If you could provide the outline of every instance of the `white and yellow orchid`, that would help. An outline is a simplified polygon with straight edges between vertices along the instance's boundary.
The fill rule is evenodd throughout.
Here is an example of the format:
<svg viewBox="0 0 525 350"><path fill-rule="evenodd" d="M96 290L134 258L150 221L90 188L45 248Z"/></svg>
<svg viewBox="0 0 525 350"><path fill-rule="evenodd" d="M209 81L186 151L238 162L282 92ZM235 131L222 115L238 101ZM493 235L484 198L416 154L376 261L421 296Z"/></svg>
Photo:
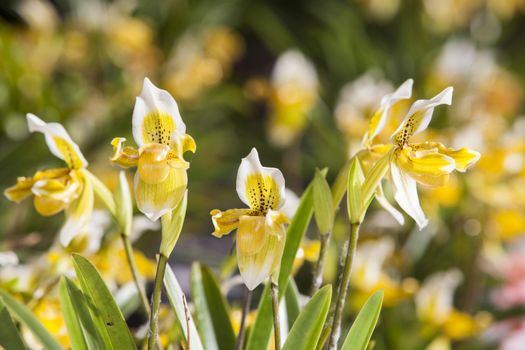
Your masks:
<svg viewBox="0 0 525 350"><path fill-rule="evenodd" d="M412 143L411 138L427 128L431 120L434 108L442 104L451 105L453 88L449 87L431 99L414 101L402 123L392 136L392 144L385 145L381 144L374 145L366 136L364 144L368 147L363 153L370 155L374 158L383 156L389 158L390 171L395 193L395 200L404 211L415 220L420 229L426 226L428 221L421 208L418 196L416 183L435 187L445 185L454 169L463 173L480 158L480 153L467 148L454 149L445 147L442 143L434 142ZM379 133L384 125L381 121L384 114L376 118L377 113L372 119L370 136ZM380 186L378 201L402 223L402 216L398 215L395 210L382 195Z"/></svg>
<svg viewBox="0 0 525 350"><path fill-rule="evenodd" d="M66 221L59 233L59 239L62 245L67 246L76 235L82 232L90 220L93 208L94 196L93 186L90 180L90 173L86 170L88 163L80 151L78 145L74 142L61 124L57 123L46 123L33 114L27 114L27 120L30 132L40 132L44 134L46 142L51 152L66 163L68 167L60 168L55 168L37 171L33 177L18 177L16 185L6 189L4 193L9 200L19 202L34 194L34 206L41 215L49 216L65 210L66 214Z"/></svg>
<svg viewBox="0 0 525 350"><path fill-rule="evenodd" d="M279 56L272 73L270 84L271 84L270 103L272 111L269 121L269 138L272 143L280 147L286 147L295 141L306 126L308 114L314 106L317 100L319 84L317 74L314 66L302 53L297 50L289 50Z"/></svg>
<svg viewBox="0 0 525 350"><path fill-rule="evenodd" d="M183 154L187 151L195 152L196 144L192 137L186 133L186 127L180 115L176 101L167 91L158 88L146 77L140 96L137 97L132 120L134 139L139 149L127 146L123 148L124 138L116 138L111 142L114 147L113 163L125 168L136 166L137 170L135 177L135 194L138 208L151 220L155 221L175 208L183 197L187 186L187 175L186 171L189 167L189 163L183 159Z"/></svg>
<svg viewBox="0 0 525 350"><path fill-rule="evenodd" d="M217 210L210 211L215 230L212 235L220 238L237 228L237 259L241 276L246 286L251 290L255 288L268 277L274 273L279 265L284 247L285 237L285 224L289 222L287 216L279 210L285 204L285 186L284 177L278 168L262 167L257 151L254 147L249 155L243 158L237 174L236 189L240 199L250 208L238 209L231 209L224 211Z"/></svg>

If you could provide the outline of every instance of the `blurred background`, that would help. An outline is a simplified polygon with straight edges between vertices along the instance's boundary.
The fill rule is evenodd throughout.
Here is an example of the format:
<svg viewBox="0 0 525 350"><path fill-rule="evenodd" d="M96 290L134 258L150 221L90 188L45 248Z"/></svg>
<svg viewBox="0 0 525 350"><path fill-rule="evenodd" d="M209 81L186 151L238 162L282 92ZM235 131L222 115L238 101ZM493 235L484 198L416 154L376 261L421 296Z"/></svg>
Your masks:
<svg viewBox="0 0 525 350"><path fill-rule="evenodd" d="M225 260L232 250L232 238L213 239L209 210L243 207L235 191L235 178L240 159L256 146L264 165L282 168L289 189L300 196L317 168L329 168L327 178L331 184L350 155L355 152L380 99L410 77L415 80L413 98L429 98L451 84L455 89L452 107L438 107L425 139L439 140L452 147L468 146L481 152L481 161L465 174L454 175L446 188L420 188L421 203L432 223L421 233L409 219L402 227L374 203L366 218L353 286L356 306L375 289L386 288L386 307L377 334L376 349L525 349L525 243L525 125L523 98L525 78L525 0L379 0L269 1L249 0L201 1L2 0L0 4L0 189L13 185L18 176L30 176L39 169L59 166L61 162L50 154L41 134L29 134L24 115L31 111L46 121L62 122L89 161L91 170L111 188L116 185L118 170L110 164L113 137L125 137L131 141L131 113L145 76L175 96L188 131L197 140L197 153L190 156L188 213L184 231L171 259L181 281L185 280L192 260L199 260L219 270L225 279L233 272ZM64 214L43 218L36 213L30 200L15 205L2 196L0 202L0 251L14 251L23 263L47 253L62 223ZM307 293L318 248L316 228L313 224L297 261L296 281L301 292ZM332 281L336 274L338 249L346 236L347 222L344 205L335 227L326 281ZM144 233L134 244L151 261L160 239L153 226L143 223ZM404 101L393 108L391 132L402 118L410 103Z"/></svg>

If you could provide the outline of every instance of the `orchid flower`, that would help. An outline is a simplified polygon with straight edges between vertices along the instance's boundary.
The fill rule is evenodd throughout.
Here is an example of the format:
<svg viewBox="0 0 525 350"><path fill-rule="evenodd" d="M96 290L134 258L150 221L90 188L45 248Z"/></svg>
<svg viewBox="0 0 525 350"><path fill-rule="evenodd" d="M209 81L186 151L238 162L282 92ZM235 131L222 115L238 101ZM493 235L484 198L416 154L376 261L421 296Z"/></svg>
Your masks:
<svg viewBox="0 0 525 350"><path fill-rule="evenodd" d="M134 184L138 209L147 216L150 220L155 221L175 208L183 197L187 186L187 175L186 171L189 167L189 163L183 159L183 154L187 151L195 152L196 146L194 139L186 133L186 127L180 115L176 101L167 91L158 88L146 77L140 96L137 97L132 120L133 137L138 147L122 146L126 138L116 138L111 141L115 151L111 161L124 168L137 167Z"/></svg>
<svg viewBox="0 0 525 350"><path fill-rule="evenodd" d="M50 216L65 210L66 214L66 220L59 234L59 240L63 246L67 246L77 234L82 233L85 227L89 223L93 209L94 197L93 185L90 179L90 174L87 169L88 163L82 154L78 146L71 138L63 126L58 123L46 123L33 114L27 114L27 120L30 132L40 132L44 134L46 142L52 154L63 160L67 166L62 168L54 168L37 171L33 177L18 177L16 185L6 189L4 193L8 199L17 203L30 196L34 195L34 205L37 212L44 216Z"/></svg>
<svg viewBox="0 0 525 350"><path fill-rule="evenodd" d="M268 277L274 273L279 265L284 248L285 234L285 225L289 220L281 210L285 202L285 181L281 172L278 168L262 167L257 151L254 147L247 157L243 158L238 171L236 187L239 198L250 208L236 209L230 209L225 211L215 210L210 212L215 229L213 235L219 238L237 229L237 260L241 276L246 286L251 290L255 288Z"/></svg>

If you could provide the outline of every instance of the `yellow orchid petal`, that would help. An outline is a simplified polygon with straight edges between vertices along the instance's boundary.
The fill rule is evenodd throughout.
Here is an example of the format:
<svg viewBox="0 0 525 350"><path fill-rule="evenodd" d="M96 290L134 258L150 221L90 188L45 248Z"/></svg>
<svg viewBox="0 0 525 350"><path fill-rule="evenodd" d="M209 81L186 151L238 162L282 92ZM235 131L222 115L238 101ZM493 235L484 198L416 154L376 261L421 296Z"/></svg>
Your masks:
<svg viewBox="0 0 525 350"><path fill-rule="evenodd" d="M78 169L86 167L88 164L81 152L78 146L71 138L62 125L58 123L46 123L36 116L32 114L28 114L27 119L30 133L31 132L39 131L45 135L46 142L52 153L59 158L64 160L67 164L69 168Z"/></svg>
<svg viewBox="0 0 525 350"><path fill-rule="evenodd" d="M189 151L190 152L195 153L196 151L196 143L192 136L189 135L189 134L185 134L181 137L182 139L182 152L184 153Z"/></svg>
<svg viewBox="0 0 525 350"><path fill-rule="evenodd" d="M427 149L414 149L406 145L403 149L396 151L394 156L397 164L403 171L412 176L424 175L433 176L439 176L451 173L456 167L454 159L446 155L439 153L438 152L437 148Z"/></svg>
<svg viewBox="0 0 525 350"><path fill-rule="evenodd" d="M420 174L413 173L409 175L417 182L423 185L425 185L431 187L443 187L449 182L450 176L449 174L439 175L441 176L436 176L421 174Z"/></svg>
<svg viewBox="0 0 525 350"><path fill-rule="evenodd" d="M138 173L135 176L135 191L137 206L141 212L145 214L150 220L155 221L163 215L176 207L184 195L187 185L187 175L185 170L169 168L168 174L162 182L151 184L146 183Z"/></svg>
<svg viewBox="0 0 525 350"><path fill-rule="evenodd" d="M233 209L222 211L215 209L210 212L215 231L211 234L219 238L230 233L232 231L238 227L239 220L241 216L246 215L251 215L256 214L250 209Z"/></svg>
<svg viewBox="0 0 525 350"><path fill-rule="evenodd" d="M111 159L112 163L116 164L124 168L128 168L130 167L137 166L139 157L139 153L137 149L129 146L123 147L123 144L126 139L124 138L115 138L110 142L113 147L114 151L113 157Z"/></svg>
<svg viewBox="0 0 525 350"><path fill-rule="evenodd" d="M94 195L93 186L83 173L79 174L79 181L82 181L82 191L79 197L68 206L66 210L66 221L61 229L59 236L60 241L63 246L68 246L72 239L76 237L78 234L82 233L86 226L90 221L94 203Z"/></svg>
<svg viewBox="0 0 525 350"><path fill-rule="evenodd" d="M33 186L32 191L35 196L42 197L47 197L54 200L61 201L67 204L77 198L83 186L81 176L76 171L72 171L70 174L54 179L44 179L36 181Z"/></svg>
<svg viewBox="0 0 525 350"><path fill-rule="evenodd" d="M149 144L141 148L138 163L138 173L142 181L148 184L157 184L163 182L167 177L171 169L167 160L170 149L167 145L155 143L156 144Z"/></svg>
<svg viewBox="0 0 525 350"><path fill-rule="evenodd" d="M48 197L38 196L34 196L34 204L35 208L40 215L45 216L50 216L54 215L63 210L64 210L67 204L65 202Z"/></svg>
<svg viewBox="0 0 525 350"><path fill-rule="evenodd" d="M260 216L241 216L237 233L237 257L240 274L244 282L248 289L252 290L277 270L280 263L284 247L285 239L284 240L285 230L284 225L267 225L268 218Z"/></svg>
<svg viewBox="0 0 525 350"><path fill-rule="evenodd" d="M18 203L32 194L31 189L35 181L33 178L19 177L16 184L8 188L4 191L4 195L10 200Z"/></svg>
<svg viewBox="0 0 525 350"><path fill-rule="evenodd" d="M38 181L36 180L47 179L58 178L63 177L69 175L69 174L71 170L67 168L50 168L52 169L48 169L37 171L33 177L33 180Z"/></svg>
<svg viewBox="0 0 525 350"><path fill-rule="evenodd" d="M285 196L285 187L284 178L280 170L276 168L263 167L260 162L257 151L254 147L249 155L242 159L238 172L237 177L236 189L240 199L252 209L265 213L272 208L274 210L279 208L284 204Z"/></svg>
<svg viewBox="0 0 525 350"><path fill-rule="evenodd" d="M480 159L480 153L476 151L472 150L468 148L464 148L456 149L448 148L441 144L438 144L439 152L444 154L454 159L456 166L456 170L461 171L459 172L464 172L473 165Z"/></svg>

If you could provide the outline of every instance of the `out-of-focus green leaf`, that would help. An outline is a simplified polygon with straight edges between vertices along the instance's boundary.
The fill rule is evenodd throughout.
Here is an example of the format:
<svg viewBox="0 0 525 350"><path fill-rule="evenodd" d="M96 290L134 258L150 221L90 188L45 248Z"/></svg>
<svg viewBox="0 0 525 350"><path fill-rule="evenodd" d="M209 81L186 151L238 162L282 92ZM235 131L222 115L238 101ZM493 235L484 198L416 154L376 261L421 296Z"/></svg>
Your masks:
<svg viewBox="0 0 525 350"><path fill-rule="evenodd" d="M326 234L332 230L334 219L334 210L331 192L330 188L325 178L318 169L316 171L315 176L313 181L314 213L315 220L320 233L322 234Z"/></svg>
<svg viewBox="0 0 525 350"><path fill-rule="evenodd" d="M350 219L351 223L360 223L364 215L364 209L362 193L362 189L363 183L365 179L360 163L357 157L354 157L349 170L348 177L347 200L348 215Z"/></svg>
<svg viewBox="0 0 525 350"><path fill-rule="evenodd" d="M65 278L61 278L59 285L59 296L62 313L64 317L64 321L66 325L68 336L70 340L71 346L73 350L80 349L88 349L86 341L84 337L82 327L76 311L73 305L72 299L68 291L66 282Z"/></svg>
<svg viewBox="0 0 525 350"><path fill-rule="evenodd" d="M289 283L287 287L284 295L287 314L287 317L289 328L292 326L300 312L299 296L299 292L296 285L295 281L292 279Z"/></svg>
<svg viewBox="0 0 525 350"><path fill-rule="evenodd" d="M347 161L341 169L338 174L332 186L332 201L334 209L337 210L343 197L346 192L348 183L348 174L350 167L350 161Z"/></svg>
<svg viewBox="0 0 525 350"><path fill-rule="evenodd" d="M73 260L76 273L79 280L82 291L86 294L98 312L98 316L102 321L112 344L115 349L132 349L137 348L121 312L107 287L94 266L85 258L77 254L73 254Z"/></svg>
<svg viewBox="0 0 525 350"><path fill-rule="evenodd" d="M372 334L378 320L381 309L383 298L383 291L378 291L370 297L360 311L351 328L345 340L341 349L344 350L366 350Z"/></svg>
<svg viewBox="0 0 525 350"><path fill-rule="evenodd" d="M286 289L288 284L295 256L313 215L313 192L312 185L309 185L302 196L297 210L287 230L286 237L286 241L278 279L279 291L280 298ZM273 324L272 305L269 287L267 283L263 292L259 305L256 319L249 336L246 347L247 350L266 349L271 335Z"/></svg>
<svg viewBox="0 0 525 350"><path fill-rule="evenodd" d="M81 325L84 338L89 349L109 349L113 348L109 335L105 328L105 326L98 316L98 312L96 308L92 303L88 305L88 299L75 283L67 278L65 278L64 282L71 304L78 319Z"/></svg>
<svg viewBox="0 0 525 350"><path fill-rule="evenodd" d="M285 350L293 350L297 349L306 350L311 350L315 349L323 328L324 323L329 309L331 297L331 286L327 285L319 290L305 306L299 315L290 332L282 349Z"/></svg>
<svg viewBox="0 0 525 350"><path fill-rule="evenodd" d="M42 344L46 350L62 350L63 348L37 319L26 306L22 305L6 292L0 290L0 295L3 301L10 312L15 318L29 328L35 336Z"/></svg>
<svg viewBox="0 0 525 350"><path fill-rule="evenodd" d="M0 346L8 350L17 350L26 349L25 345L7 309L0 298Z"/></svg>
<svg viewBox="0 0 525 350"><path fill-rule="evenodd" d="M202 266L198 263L194 263L192 267L191 280L191 290L196 313L197 325L204 346L206 350L235 349L235 337L229 316L228 307L217 282L209 268Z"/></svg>
<svg viewBox="0 0 525 350"><path fill-rule="evenodd" d="M187 343L187 348L194 350L199 350L204 349L199 335L192 317L187 307L184 294L177 280L175 275L168 265L166 268L166 273L164 277L164 283L170 302L173 307Z"/></svg>

